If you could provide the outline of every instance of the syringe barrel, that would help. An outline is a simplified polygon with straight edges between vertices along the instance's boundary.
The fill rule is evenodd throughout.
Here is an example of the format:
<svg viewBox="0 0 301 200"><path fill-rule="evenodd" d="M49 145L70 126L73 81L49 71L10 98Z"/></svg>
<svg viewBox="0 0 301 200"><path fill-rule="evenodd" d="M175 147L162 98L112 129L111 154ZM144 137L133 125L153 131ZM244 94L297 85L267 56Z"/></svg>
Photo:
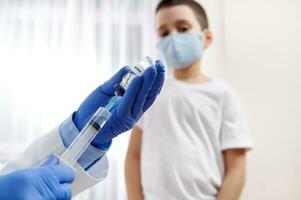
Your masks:
<svg viewBox="0 0 301 200"><path fill-rule="evenodd" d="M95 113L82 130L67 149L60 157L61 162L67 165L72 167L75 164L82 154L87 148L95 137L101 128L111 115L109 111L104 108L100 107Z"/></svg>
<svg viewBox="0 0 301 200"><path fill-rule="evenodd" d="M131 70L123 77L121 82L120 83L120 84L115 85L115 94L119 96L123 96L123 95L127 89L131 82L137 75L141 75L145 69L151 66L154 66L155 64L153 60L149 57L145 57L144 59L135 66L131 68Z"/></svg>

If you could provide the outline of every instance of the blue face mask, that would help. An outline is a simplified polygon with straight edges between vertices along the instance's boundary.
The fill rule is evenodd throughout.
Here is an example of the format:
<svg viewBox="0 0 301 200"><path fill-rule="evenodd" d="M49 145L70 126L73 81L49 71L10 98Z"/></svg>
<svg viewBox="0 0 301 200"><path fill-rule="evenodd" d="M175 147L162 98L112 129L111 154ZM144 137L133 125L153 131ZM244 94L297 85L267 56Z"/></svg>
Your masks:
<svg viewBox="0 0 301 200"><path fill-rule="evenodd" d="M179 69L184 68L192 64L198 60L202 55L204 50L205 45L203 37L201 34L193 34L189 33L181 34L183 33L172 36L168 36L160 40L158 44L158 47L162 55L164 60L168 66L174 68Z"/></svg>

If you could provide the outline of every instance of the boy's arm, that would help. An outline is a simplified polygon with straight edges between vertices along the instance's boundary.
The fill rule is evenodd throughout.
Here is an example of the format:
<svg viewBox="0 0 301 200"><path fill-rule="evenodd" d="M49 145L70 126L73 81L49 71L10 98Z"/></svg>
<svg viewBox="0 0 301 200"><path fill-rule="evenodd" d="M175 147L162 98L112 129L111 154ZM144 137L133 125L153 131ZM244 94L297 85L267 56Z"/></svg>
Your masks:
<svg viewBox="0 0 301 200"><path fill-rule="evenodd" d="M244 183L245 179L246 157L246 150L244 149L229 149L231 150L226 150L223 152L224 156L225 166L225 174L223 183L221 187L218 195L217 200L239 200L240 195L243 188Z"/></svg>
<svg viewBox="0 0 301 200"><path fill-rule="evenodd" d="M140 176L141 178L140 169L140 155L141 149L142 131L139 127L134 127L132 131L132 132L127 152L125 163L125 175L127 192L128 196L128 200L143 200L143 195L141 181Z"/></svg>

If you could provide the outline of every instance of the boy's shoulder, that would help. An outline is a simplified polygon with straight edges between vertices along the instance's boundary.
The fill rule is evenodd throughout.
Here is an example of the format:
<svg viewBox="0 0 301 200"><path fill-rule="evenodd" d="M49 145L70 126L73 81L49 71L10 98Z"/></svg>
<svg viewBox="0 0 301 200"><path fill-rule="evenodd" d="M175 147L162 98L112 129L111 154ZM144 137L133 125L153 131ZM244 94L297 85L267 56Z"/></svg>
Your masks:
<svg viewBox="0 0 301 200"><path fill-rule="evenodd" d="M237 94L236 93L230 84L224 80L216 78L211 78L210 82L197 85L184 83L177 80L172 76L168 76L165 81L164 86L164 88L168 90L171 88L175 88L179 86L180 86L182 89L184 85L185 89L186 90L191 91L188 89L192 89L192 91L198 90L202 93L204 92L209 93L217 98L230 99L237 98Z"/></svg>
<svg viewBox="0 0 301 200"><path fill-rule="evenodd" d="M225 80L219 79L212 79L212 80L220 90L225 92L229 92L233 91L233 90L229 83L228 84Z"/></svg>
<svg viewBox="0 0 301 200"><path fill-rule="evenodd" d="M208 83L210 84L216 89L222 93L229 92L233 91L232 87L224 80L223 79L211 78L211 81Z"/></svg>
<svg viewBox="0 0 301 200"><path fill-rule="evenodd" d="M219 93L222 97L224 99L229 101L234 100L232 99L238 100L239 98L237 94L233 88L229 83L224 80L220 79L215 79L214 81L217 88L218 88L219 92Z"/></svg>

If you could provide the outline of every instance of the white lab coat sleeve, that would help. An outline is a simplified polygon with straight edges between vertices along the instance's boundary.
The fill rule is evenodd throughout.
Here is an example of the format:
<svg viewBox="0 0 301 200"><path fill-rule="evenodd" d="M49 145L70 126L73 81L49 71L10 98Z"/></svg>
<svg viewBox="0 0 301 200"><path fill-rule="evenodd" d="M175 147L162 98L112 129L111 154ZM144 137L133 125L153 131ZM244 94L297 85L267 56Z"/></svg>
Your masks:
<svg viewBox="0 0 301 200"><path fill-rule="evenodd" d="M62 141L59 131L59 127L56 127L51 131L38 139L34 142L19 156L15 159L8 162L0 166L0 175L1 175L20 169L33 167L38 166L52 154L61 155L64 151L66 149ZM104 156L95 163L86 171L78 164L75 165L76 173L76 177L74 181L71 186L72 190L74 196L83 191L93 186L102 180L107 176L108 170L108 160L105 154Z"/></svg>

